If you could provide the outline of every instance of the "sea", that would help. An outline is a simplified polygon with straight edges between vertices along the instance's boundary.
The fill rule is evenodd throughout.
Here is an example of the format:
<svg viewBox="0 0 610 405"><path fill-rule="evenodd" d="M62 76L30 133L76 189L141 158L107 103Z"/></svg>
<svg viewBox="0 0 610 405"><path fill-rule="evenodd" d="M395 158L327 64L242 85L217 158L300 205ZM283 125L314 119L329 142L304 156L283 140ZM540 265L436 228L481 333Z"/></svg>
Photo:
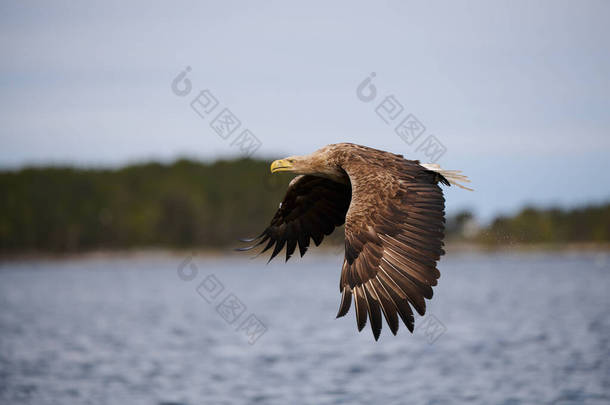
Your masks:
<svg viewBox="0 0 610 405"><path fill-rule="evenodd" d="M6 260L0 263L0 404L135 404L158 405L248 404L610 404L610 252L448 252L439 263L441 277L423 317L417 316L413 335L402 325L395 337L385 325L379 341L375 341L368 324L362 332L357 331L353 306L346 317L337 319L341 254L309 252L304 258L276 259L269 264L261 257L158 252L86 255L67 258L31 258Z"/></svg>

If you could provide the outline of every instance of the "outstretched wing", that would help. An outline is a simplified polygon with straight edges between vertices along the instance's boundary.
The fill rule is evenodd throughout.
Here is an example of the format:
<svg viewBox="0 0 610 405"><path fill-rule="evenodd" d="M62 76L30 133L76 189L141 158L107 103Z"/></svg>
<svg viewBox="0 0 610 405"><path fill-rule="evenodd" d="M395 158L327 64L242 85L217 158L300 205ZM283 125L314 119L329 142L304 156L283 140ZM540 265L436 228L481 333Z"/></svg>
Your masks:
<svg viewBox="0 0 610 405"><path fill-rule="evenodd" d="M345 168L352 182L352 200L346 217L345 232L345 258L342 269L340 284L342 299L337 317L345 315L349 310L353 296L355 305L357 325L360 332L365 325L368 316L375 339L379 337L382 325L382 312L393 334L397 332L400 318L409 330L413 333L414 323L412 307L422 316L425 312L425 298L430 299L440 274L435 264L443 253L444 219L444 199L441 188L437 185L438 181L448 184L443 177L422 167L416 162L404 160L394 160L380 170L372 170L359 166Z"/></svg>
<svg viewBox="0 0 610 405"><path fill-rule="evenodd" d="M351 189L349 185L339 183L320 177L308 175L302 175L294 178L291 182L284 198L270 224L257 238L243 241L248 242L256 242L251 246L237 250L249 250L261 245L266 242L266 246L259 254L264 252L274 247L270 260L274 258L286 244L286 261L290 258L298 244L300 255L303 256L309 247L310 239L312 239L317 247L322 241L325 235L331 234L336 227L344 223L347 210L349 206L351 197Z"/></svg>

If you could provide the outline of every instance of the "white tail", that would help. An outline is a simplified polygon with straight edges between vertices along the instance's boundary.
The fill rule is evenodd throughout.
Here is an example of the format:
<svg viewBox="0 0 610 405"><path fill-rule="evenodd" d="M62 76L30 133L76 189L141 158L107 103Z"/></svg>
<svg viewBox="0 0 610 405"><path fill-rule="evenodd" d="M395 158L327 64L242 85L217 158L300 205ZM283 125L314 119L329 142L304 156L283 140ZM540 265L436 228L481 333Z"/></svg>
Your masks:
<svg viewBox="0 0 610 405"><path fill-rule="evenodd" d="M460 183L471 183L467 176L463 175L460 170L445 170L441 168L439 164L419 164L429 170L434 171L440 174L446 178L449 182L451 184L466 190L473 191L474 190Z"/></svg>

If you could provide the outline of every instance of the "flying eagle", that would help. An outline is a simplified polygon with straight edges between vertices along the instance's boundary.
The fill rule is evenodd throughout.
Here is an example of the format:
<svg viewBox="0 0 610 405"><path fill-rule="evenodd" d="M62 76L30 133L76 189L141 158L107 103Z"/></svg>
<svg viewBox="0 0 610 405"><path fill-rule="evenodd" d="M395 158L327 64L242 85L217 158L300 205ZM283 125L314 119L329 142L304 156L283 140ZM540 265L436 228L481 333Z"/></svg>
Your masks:
<svg viewBox="0 0 610 405"><path fill-rule="evenodd" d="M396 335L399 325L398 316L412 333L414 328L413 308L422 316L425 312L425 299L431 299L440 274L435 264L443 254L444 220L444 196L438 183L469 189L459 183L470 181L458 171L444 170L433 164L421 164L416 160L407 160L403 156L350 143L327 145L310 155L294 156L272 162L271 173L288 172L299 174L290 183L285 196L269 225L258 237L241 241L255 243L251 246L237 250L248 250L266 244L260 254L274 247L269 261L286 248L286 262L298 246L300 255L304 255L312 238L316 246L337 227L345 224L345 253L339 285L342 296L337 317L343 317L349 310L353 296L358 330L363 330L368 316L375 340L379 337L382 326L382 312L392 333Z"/></svg>

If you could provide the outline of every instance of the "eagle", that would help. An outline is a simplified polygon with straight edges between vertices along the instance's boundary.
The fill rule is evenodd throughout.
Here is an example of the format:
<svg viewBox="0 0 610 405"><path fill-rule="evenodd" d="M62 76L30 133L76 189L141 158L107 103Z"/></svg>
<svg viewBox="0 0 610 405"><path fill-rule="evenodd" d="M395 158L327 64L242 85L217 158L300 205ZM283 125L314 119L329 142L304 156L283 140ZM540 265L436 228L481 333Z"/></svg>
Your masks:
<svg viewBox="0 0 610 405"><path fill-rule="evenodd" d="M301 257L305 254L312 239L316 247L338 227L344 224L345 251L339 284L341 298L337 318L347 315L353 298L358 331L362 331L369 319L374 339L378 340L382 327L382 313L392 333L396 336L399 326L399 317L410 332L414 331L414 317L412 308L423 317L426 309L425 299L431 299L440 274L436 264L444 253L443 246L445 216L443 191L438 183L448 186L452 184L470 190L461 183L470 181L458 170L444 170L435 164L420 164L418 160L409 160L400 155L350 143L330 144L308 155L289 157L272 162L270 169L272 173L290 172L298 175L290 182L284 198L267 228L256 238L240 240L253 245L236 250L245 251L264 246L259 254L273 248L269 262L286 247L286 262L298 247Z"/></svg>

